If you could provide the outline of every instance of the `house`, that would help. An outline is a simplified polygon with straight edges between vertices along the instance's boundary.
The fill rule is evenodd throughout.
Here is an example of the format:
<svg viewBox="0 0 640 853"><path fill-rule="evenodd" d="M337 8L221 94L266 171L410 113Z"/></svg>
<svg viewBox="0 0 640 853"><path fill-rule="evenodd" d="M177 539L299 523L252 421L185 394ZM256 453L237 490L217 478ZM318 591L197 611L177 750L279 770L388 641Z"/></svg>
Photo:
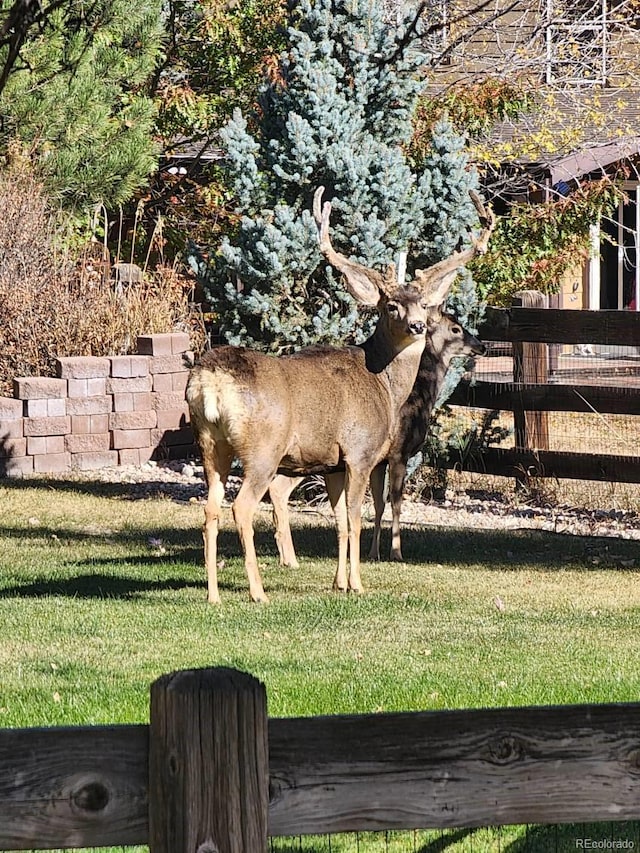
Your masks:
<svg viewBox="0 0 640 853"><path fill-rule="evenodd" d="M506 205L515 200L539 201L557 194L566 195L581 182L609 175L622 181L627 199L609 219L592 223L593 252L591 258L581 260L561 284L559 306L568 308L640 310L640 4L633 0L444 0L435 0L429 12L432 25L428 37L439 58L434 63L432 85L439 91L454 84L470 84L489 77L524 81L537 94L540 108L533 114L502 123L492 138L497 160L488 189Z"/></svg>

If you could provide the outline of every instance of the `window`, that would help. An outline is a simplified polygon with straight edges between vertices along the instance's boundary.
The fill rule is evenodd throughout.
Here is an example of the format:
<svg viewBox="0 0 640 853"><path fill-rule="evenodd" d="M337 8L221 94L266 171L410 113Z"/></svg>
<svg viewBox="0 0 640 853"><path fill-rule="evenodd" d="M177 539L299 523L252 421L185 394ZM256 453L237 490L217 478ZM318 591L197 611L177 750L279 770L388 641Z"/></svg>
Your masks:
<svg viewBox="0 0 640 853"><path fill-rule="evenodd" d="M546 68L548 83L583 84L606 84L608 72L608 30L609 17L608 10L609 0L547 0L547 15L546 38L547 57Z"/></svg>

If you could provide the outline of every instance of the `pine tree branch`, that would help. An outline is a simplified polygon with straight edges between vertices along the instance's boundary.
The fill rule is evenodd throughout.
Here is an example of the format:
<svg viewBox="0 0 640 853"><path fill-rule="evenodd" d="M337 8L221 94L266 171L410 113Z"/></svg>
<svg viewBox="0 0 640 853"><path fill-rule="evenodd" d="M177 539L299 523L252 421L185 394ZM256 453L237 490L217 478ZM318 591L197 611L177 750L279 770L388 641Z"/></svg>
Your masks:
<svg viewBox="0 0 640 853"><path fill-rule="evenodd" d="M0 25L0 49L9 48L0 73L0 95L6 85L8 79L15 67L20 55L21 50L32 28L45 26L52 13L57 9L64 6L70 0L52 0L48 5L43 6L40 0L16 0L8 11L4 20Z"/></svg>

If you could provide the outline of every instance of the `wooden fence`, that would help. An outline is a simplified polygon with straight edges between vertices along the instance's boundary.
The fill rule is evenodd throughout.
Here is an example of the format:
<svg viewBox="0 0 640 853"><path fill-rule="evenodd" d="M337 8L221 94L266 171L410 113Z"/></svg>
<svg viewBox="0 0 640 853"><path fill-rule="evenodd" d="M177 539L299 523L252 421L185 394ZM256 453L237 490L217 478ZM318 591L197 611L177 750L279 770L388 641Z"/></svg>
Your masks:
<svg viewBox="0 0 640 853"><path fill-rule="evenodd" d="M541 295L525 291L520 297L521 304L508 309L489 308L479 333L483 341L508 342L513 345L514 367L514 382L479 381L472 385L462 383L448 402L453 404L491 410L508 410L514 413L514 448L491 447L476 449L471 453L443 463L464 470L514 477L519 481L531 477L571 478L614 482L640 483L640 455L616 455L552 451L548 449L547 415L549 411L640 415L640 387L626 387L586 384L560 384L551 382L548 367L554 344L598 344L640 347L640 312L622 311L587 311L524 307L540 301Z"/></svg>
<svg viewBox="0 0 640 853"><path fill-rule="evenodd" d="M178 672L161 678L151 686L150 725L0 730L0 850L148 844L153 853L267 853L268 835L276 836L379 830L635 820L640 818L640 704L621 704L470 710L282 719L267 719L265 688L253 677L227 668Z"/></svg>

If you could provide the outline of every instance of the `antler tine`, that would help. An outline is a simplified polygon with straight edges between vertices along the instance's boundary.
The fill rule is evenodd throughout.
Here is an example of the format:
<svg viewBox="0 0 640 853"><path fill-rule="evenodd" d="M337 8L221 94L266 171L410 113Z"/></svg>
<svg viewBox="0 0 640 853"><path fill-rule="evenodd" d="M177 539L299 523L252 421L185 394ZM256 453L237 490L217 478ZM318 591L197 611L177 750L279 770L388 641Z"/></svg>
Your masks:
<svg viewBox="0 0 640 853"><path fill-rule="evenodd" d="M376 271L363 266L334 250L329 235L329 221L332 207L330 202L321 203L324 187L319 186L314 193L313 206L313 214L318 230L318 236L320 251L330 264L341 272L349 291L359 302L369 305L378 305L381 291L387 293L388 289L382 276Z"/></svg>
<svg viewBox="0 0 640 853"><path fill-rule="evenodd" d="M482 233L479 237L471 236L472 245L466 249L454 253L450 256L425 270L416 270L416 279L434 306L440 304L444 301L455 278L457 270L468 263L478 254L484 254L487 249L490 236L496 225L496 217L492 210L485 207L479 195L474 191L469 191L472 201L484 226Z"/></svg>
<svg viewBox="0 0 640 853"><path fill-rule="evenodd" d="M484 254L487 250L489 238L496 225L496 219L495 214L491 208L487 209L479 195L475 190L470 190L470 196L478 214L480 221L485 225L482 235L478 238L472 238L472 242L476 253L480 254Z"/></svg>

